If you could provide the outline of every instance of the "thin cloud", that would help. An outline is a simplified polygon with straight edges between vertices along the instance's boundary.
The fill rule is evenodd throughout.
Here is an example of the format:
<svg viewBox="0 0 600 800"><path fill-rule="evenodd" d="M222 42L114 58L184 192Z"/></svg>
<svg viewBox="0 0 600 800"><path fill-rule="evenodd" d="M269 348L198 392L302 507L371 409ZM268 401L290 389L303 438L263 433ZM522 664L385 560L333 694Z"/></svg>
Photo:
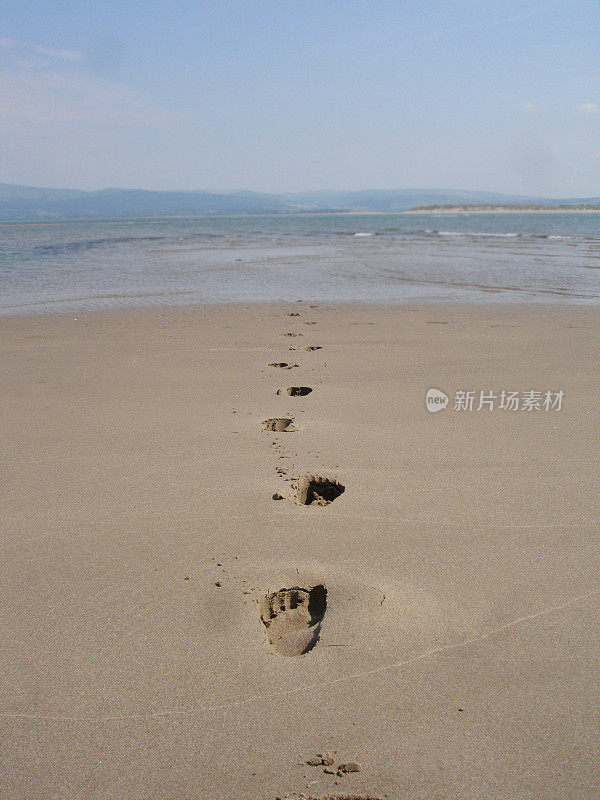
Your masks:
<svg viewBox="0 0 600 800"><path fill-rule="evenodd" d="M432 41L437 41L453 35L454 34L473 30L488 29L529 19L538 15L544 11L552 3L548 2L534 8L525 12L510 16L498 16L476 22L467 22L436 31L432 34L406 41L403 46L410 47Z"/></svg>
<svg viewBox="0 0 600 800"><path fill-rule="evenodd" d="M586 102L577 106L577 112L584 115L591 116L596 115L600 113L600 107L597 103L591 102Z"/></svg>
<svg viewBox="0 0 600 800"><path fill-rule="evenodd" d="M83 59L83 54L79 51L67 49L58 49L41 46L34 46L34 50L37 54L57 59L61 59L69 61L79 61Z"/></svg>
<svg viewBox="0 0 600 800"><path fill-rule="evenodd" d="M53 71L24 71L5 74L3 78L4 105L2 115L5 123L33 124L46 123L78 123L96 126L128 126L161 127L169 122L171 116L144 94L135 90L83 75L66 75Z"/></svg>
<svg viewBox="0 0 600 800"><path fill-rule="evenodd" d="M28 42L24 42L5 37L0 38L0 49L5 51L12 50L12 57L26 60L37 57L43 57L47 59L56 59L68 62L74 62L81 61L84 57L83 53L77 50L69 48L59 48L49 47Z"/></svg>
<svg viewBox="0 0 600 800"><path fill-rule="evenodd" d="M538 113L538 109L536 105L530 102L520 102L519 107L528 114L532 115L536 115Z"/></svg>
<svg viewBox="0 0 600 800"><path fill-rule="evenodd" d="M126 126L163 127L173 117L144 93L88 73L83 67L84 55L75 49L55 48L4 39L3 48L12 48L2 74L2 120L5 125L37 125L45 123L63 123L93 126Z"/></svg>

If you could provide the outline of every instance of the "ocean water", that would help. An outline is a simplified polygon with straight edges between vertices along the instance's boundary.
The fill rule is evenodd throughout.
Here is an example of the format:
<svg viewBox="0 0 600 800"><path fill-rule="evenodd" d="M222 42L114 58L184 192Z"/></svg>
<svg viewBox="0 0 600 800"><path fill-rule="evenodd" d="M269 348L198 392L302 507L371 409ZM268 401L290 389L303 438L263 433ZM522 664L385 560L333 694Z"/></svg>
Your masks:
<svg viewBox="0 0 600 800"><path fill-rule="evenodd" d="M500 214L450 214L242 216L1 224L0 315L32 314L139 306L294 300L337 302L540 302L592 304L600 303L600 213L504 213Z"/></svg>

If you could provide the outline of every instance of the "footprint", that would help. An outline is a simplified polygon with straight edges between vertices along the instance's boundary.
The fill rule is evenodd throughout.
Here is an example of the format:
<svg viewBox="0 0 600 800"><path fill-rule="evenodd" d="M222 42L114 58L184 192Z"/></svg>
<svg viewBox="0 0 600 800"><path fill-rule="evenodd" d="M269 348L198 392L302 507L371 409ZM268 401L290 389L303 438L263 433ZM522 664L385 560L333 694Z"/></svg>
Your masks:
<svg viewBox="0 0 600 800"><path fill-rule="evenodd" d="M303 336L303 334L301 333L287 332L282 334L282 335L288 337L292 337Z"/></svg>
<svg viewBox="0 0 600 800"><path fill-rule="evenodd" d="M273 362L268 364L268 366L274 368L289 369L293 368L298 367L298 364L289 364L286 362Z"/></svg>
<svg viewBox="0 0 600 800"><path fill-rule="evenodd" d="M286 315L292 317L296 317L300 316L300 314L296 312L290 312Z"/></svg>
<svg viewBox="0 0 600 800"><path fill-rule="evenodd" d="M324 585L320 584L309 589L300 587L292 587L267 594L260 603L260 619L267 629L267 635L271 645L278 654L286 656L299 656L311 650L318 641L321 625L327 606L327 591Z"/></svg>
<svg viewBox="0 0 600 800"><path fill-rule="evenodd" d="M263 421L264 429L270 431L282 432L287 430L291 424L292 424L293 420L289 418L271 418Z"/></svg>
<svg viewBox="0 0 600 800"><path fill-rule="evenodd" d="M277 395L285 394L291 396L303 396L307 395L312 392L312 388L303 386L299 387L293 386L288 388L284 390L277 390Z"/></svg>
<svg viewBox="0 0 600 800"><path fill-rule="evenodd" d="M303 475L296 481L296 503L303 505L325 506L332 502L345 491L345 486L335 480L319 476L309 475Z"/></svg>

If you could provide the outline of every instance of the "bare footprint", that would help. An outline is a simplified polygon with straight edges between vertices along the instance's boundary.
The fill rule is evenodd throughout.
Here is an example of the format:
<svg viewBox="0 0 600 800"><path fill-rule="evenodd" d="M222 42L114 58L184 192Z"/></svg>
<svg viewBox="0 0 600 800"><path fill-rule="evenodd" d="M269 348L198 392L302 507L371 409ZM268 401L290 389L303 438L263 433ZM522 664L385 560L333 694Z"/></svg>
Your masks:
<svg viewBox="0 0 600 800"><path fill-rule="evenodd" d="M293 368L298 367L298 364L289 364L286 362L273 362L268 364L268 366L274 368L289 369Z"/></svg>
<svg viewBox="0 0 600 800"><path fill-rule="evenodd" d="M285 394L291 396L306 396L312 392L312 388L303 386L299 387L293 386L295 387L289 387L284 390L277 390L277 395Z"/></svg>
<svg viewBox="0 0 600 800"><path fill-rule="evenodd" d="M280 432L287 431L294 420L289 418L271 418L263 421L263 426L265 430L272 431Z"/></svg>
<svg viewBox="0 0 600 800"><path fill-rule="evenodd" d="M319 476L309 475L303 475L296 481L296 503L303 505L325 506L332 502L345 491L345 486L336 480Z"/></svg>
<svg viewBox="0 0 600 800"><path fill-rule="evenodd" d="M322 622L327 606L327 589L321 583L311 588L292 587L267 594L260 603L260 619L267 629L267 634L270 644L277 653L284 656L299 656L311 650L318 641Z"/></svg>

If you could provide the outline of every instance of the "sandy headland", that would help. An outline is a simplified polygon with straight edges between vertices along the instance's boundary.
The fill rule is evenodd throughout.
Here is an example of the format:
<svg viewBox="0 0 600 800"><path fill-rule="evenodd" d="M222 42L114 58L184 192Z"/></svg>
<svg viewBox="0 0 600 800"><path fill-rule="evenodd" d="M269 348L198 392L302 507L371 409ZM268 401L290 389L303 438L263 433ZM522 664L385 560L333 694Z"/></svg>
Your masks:
<svg viewBox="0 0 600 800"><path fill-rule="evenodd" d="M492 205L460 205L426 206L411 209L402 213L411 214L511 214L580 214L600 213L600 206L594 205L573 206L567 205L541 206L501 205L494 204Z"/></svg>
<svg viewBox="0 0 600 800"><path fill-rule="evenodd" d="M16 800L274 800L279 797L477 800L587 799L599 795L600 555L598 481L600 321L597 308L557 306L328 306L303 303L162 309L0 319L2 426L2 545L0 691L1 796ZM448 399L435 414L425 404L430 388Z"/></svg>

